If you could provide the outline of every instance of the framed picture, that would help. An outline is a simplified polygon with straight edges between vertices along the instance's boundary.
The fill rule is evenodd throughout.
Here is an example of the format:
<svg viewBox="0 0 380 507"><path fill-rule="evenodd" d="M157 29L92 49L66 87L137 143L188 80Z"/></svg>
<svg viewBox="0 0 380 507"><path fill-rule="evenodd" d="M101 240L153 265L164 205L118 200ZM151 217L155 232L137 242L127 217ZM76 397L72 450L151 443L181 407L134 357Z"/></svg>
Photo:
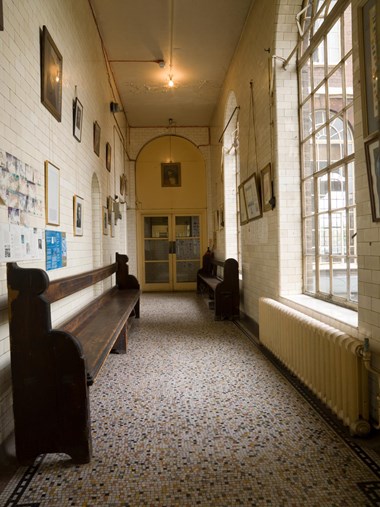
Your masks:
<svg viewBox="0 0 380 507"><path fill-rule="evenodd" d="M4 29L3 12L3 5L2 1L4 0L0 0L0 31L3 31Z"/></svg>
<svg viewBox="0 0 380 507"><path fill-rule="evenodd" d="M378 72L380 55L378 54L379 48L377 40L379 36L380 27L377 26L377 19L380 14L376 11L379 9L378 0L365 0L359 8L359 40L361 55L360 61L361 79L361 91L362 101L364 137L367 137L380 129L379 104L379 91L378 80L374 78Z"/></svg>
<svg viewBox="0 0 380 507"><path fill-rule="evenodd" d="M239 195L239 200L240 220L240 225L243 225L248 222L248 217L244 192L244 185L240 184L238 189Z"/></svg>
<svg viewBox="0 0 380 507"><path fill-rule="evenodd" d="M99 158L100 152L100 145L101 129L98 123L95 121L93 125L93 148L95 153Z"/></svg>
<svg viewBox="0 0 380 507"><path fill-rule="evenodd" d="M77 236L83 236L83 206L84 202L83 198L80 197L76 195L74 195L73 202L73 215L74 235Z"/></svg>
<svg viewBox="0 0 380 507"><path fill-rule="evenodd" d="M181 187L181 163L161 163L161 183L162 187Z"/></svg>
<svg viewBox="0 0 380 507"><path fill-rule="evenodd" d="M74 102L73 111L73 134L76 139L80 142L81 140L82 131L83 111L83 107L81 103L77 97Z"/></svg>
<svg viewBox="0 0 380 507"><path fill-rule="evenodd" d="M106 144L106 167L109 172L111 171L111 152L112 152L110 143L108 141Z"/></svg>
<svg viewBox="0 0 380 507"><path fill-rule="evenodd" d="M62 56L45 26L43 26L41 37L41 102L58 121L61 122L62 96L62 67L63 61Z"/></svg>
<svg viewBox="0 0 380 507"><path fill-rule="evenodd" d="M126 197L125 196L127 192L127 179L125 174L124 174L120 176L120 193L122 197Z"/></svg>
<svg viewBox="0 0 380 507"><path fill-rule="evenodd" d="M365 147L369 188L372 216L373 222L380 222L380 135L377 136L366 142Z"/></svg>
<svg viewBox="0 0 380 507"><path fill-rule="evenodd" d="M102 209L102 219L103 225L102 227L103 231L103 235L108 235L108 212L107 207L103 206Z"/></svg>
<svg viewBox="0 0 380 507"><path fill-rule="evenodd" d="M255 173L244 182L243 183L244 193L246 205L248 221L250 221L261 217L262 215L260 196L257 179Z"/></svg>
<svg viewBox="0 0 380 507"><path fill-rule="evenodd" d="M110 227L111 237L115 237L115 212L113 211L111 211L111 218Z"/></svg>
<svg viewBox="0 0 380 507"><path fill-rule="evenodd" d="M272 188L271 169L271 165L270 163L262 169L260 174L261 186L261 199L263 212L265 212L273 209L273 195Z"/></svg>
<svg viewBox="0 0 380 507"><path fill-rule="evenodd" d="M48 161L45 161L45 197L46 219L46 224L51 225L60 225L60 169Z"/></svg>

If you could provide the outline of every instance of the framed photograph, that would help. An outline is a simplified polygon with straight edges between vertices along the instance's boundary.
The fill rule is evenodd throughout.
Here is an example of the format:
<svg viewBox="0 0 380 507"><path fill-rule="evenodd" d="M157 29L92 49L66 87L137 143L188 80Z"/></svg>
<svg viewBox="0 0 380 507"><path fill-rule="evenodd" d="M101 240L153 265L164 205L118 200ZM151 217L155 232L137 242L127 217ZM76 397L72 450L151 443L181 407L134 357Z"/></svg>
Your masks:
<svg viewBox="0 0 380 507"><path fill-rule="evenodd" d="M239 200L240 220L240 225L245 225L248 221L248 217L245 198L244 191L244 185L240 184L238 189L239 195Z"/></svg>
<svg viewBox="0 0 380 507"><path fill-rule="evenodd" d="M243 183L244 193L246 205L248 221L254 220L260 218L262 214L259 189L258 184L255 173L244 182Z"/></svg>
<svg viewBox="0 0 380 507"><path fill-rule="evenodd" d="M181 187L181 163L161 163L161 183L162 187Z"/></svg>
<svg viewBox="0 0 380 507"><path fill-rule="evenodd" d="M74 102L73 109L73 134L76 139L80 142L81 140L82 131L83 113L83 107L81 103L77 97Z"/></svg>
<svg viewBox="0 0 380 507"><path fill-rule="evenodd" d="M260 174L261 186L261 199L263 212L265 212L273 209L273 204L272 206L273 200L272 184L271 173L271 165L270 163L262 169Z"/></svg>
<svg viewBox="0 0 380 507"><path fill-rule="evenodd" d="M363 125L364 137L368 137L380 129L379 104L379 91L378 80L374 78L378 72L380 55L378 54L379 48L377 40L379 36L380 27L377 26L377 19L380 14L376 11L380 8L377 0L364 0L359 8L359 41L361 56L360 60L361 80L361 88L363 119Z"/></svg>
<svg viewBox="0 0 380 507"><path fill-rule="evenodd" d="M365 147L369 188L372 216L373 222L380 222L380 135L377 136L366 142Z"/></svg>
<svg viewBox="0 0 380 507"><path fill-rule="evenodd" d="M63 61L62 56L49 33L45 25L44 24L41 36L41 102L58 121L61 122L62 96L62 67Z"/></svg>
<svg viewBox="0 0 380 507"><path fill-rule="evenodd" d="M46 220L46 224L51 225L60 225L60 169L48 161L45 161L45 198Z"/></svg>
<svg viewBox="0 0 380 507"><path fill-rule="evenodd" d="M73 202L73 215L74 235L77 236L83 236L83 208L84 202L83 198L80 197L76 195L74 195Z"/></svg>
<svg viewBox="0 0 380 507"><path fill-rule="evenodd" d="M93 125L93 148L95 153L99 158L100 152L100 143L101 133L101 129L98 123L95 121Z"/></svg>
<svg viewBox="0 0 380 507"><path fill-rule="evenodd" d="M107 207L103 206L102 209L102 219L103 225L102 227L103 231L103 235L108 235L108 212Z"/></svg>
<svg viewBox="0 0 380 507"><path fill-rule="evenodd" d="M106 145L106 167L109 172L111 171L111 157L112 153L111 146L109 142L107 142Z"/></svg>
<svg viewBox="0 0 380 507"><path fill-rule="evenodd" d="M0 31L3 31L4 29L3 12L3 0L0 0Z"/></svg>

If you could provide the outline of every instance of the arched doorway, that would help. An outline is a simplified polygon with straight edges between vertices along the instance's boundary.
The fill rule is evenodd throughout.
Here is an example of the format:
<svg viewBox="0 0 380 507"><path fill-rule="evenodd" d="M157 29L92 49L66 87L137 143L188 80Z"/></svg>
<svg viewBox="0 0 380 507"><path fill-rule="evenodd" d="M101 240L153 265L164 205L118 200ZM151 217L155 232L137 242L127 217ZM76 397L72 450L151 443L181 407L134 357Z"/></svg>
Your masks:
<svg viewBox="0 0 380 507"><path fill-rule="evenodd" d="M139 246L138 267L139 279L143 289L153 291L192 290L196 288L196 274L201 265L201 259L206 247L207 235L205 219L206 215L207 199L205 165L201 152L194 144L182 137L174 135L167 135L155 139L144 146L137 157L136 166L136 197L138 210L137 217L138 242Z"/></svg>

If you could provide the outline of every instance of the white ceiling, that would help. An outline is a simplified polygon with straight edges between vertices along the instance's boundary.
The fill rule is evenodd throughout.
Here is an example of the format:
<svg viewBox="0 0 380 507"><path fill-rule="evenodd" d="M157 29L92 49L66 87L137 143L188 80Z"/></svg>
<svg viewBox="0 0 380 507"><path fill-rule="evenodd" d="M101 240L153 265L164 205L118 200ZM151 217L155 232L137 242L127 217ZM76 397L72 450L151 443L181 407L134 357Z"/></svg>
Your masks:
<svg viewBox="0 0 380 507"><path fill-rule="evenodd" d="M122 102L122 106L131 126L157 126L168 125L170 117L177 126L208 126L226 73L239 40L252 0L90 0ZM175 88L169 88L167 84L172 61L172 72ZM159 68L158 60L165 60L165 68Z"/></svg>

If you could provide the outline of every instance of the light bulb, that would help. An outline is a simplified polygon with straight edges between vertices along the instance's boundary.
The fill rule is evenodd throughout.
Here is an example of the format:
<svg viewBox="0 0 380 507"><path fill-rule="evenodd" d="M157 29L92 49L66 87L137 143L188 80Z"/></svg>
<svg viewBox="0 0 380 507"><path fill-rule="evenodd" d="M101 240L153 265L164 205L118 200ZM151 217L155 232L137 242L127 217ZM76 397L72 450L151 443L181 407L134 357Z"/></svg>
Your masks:
<svg viewBox="0 0 380 507"><path fill-rule="evenodd" d="M171 76L169 76L169 80L168 85L169 87L173 87L174 86L174 82Z"/></svg>

